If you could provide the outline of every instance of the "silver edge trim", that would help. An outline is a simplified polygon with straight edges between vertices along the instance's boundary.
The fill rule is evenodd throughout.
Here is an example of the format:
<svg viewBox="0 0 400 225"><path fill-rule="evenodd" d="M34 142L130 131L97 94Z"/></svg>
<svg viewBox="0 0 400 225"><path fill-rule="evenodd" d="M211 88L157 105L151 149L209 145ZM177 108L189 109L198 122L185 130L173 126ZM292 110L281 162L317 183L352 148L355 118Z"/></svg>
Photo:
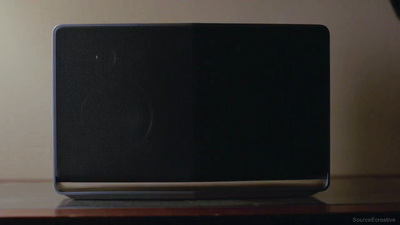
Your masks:
<svg viewBox="0 0 400 225"><path fill-rule="evenodd" d="M326 179L310 179L306 180L282 180L260 181L229 181L207 182L57 182L55 186L57 191L64 192L81 192L104 191L193 191L226 188L322 188L326 186Z"/></svg>

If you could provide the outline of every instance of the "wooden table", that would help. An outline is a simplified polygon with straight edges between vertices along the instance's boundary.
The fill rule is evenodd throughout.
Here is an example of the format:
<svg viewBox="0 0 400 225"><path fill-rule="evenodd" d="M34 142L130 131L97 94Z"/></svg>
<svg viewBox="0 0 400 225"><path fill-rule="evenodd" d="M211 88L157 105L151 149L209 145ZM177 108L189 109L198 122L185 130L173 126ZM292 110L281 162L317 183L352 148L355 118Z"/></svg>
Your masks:
<svg viewBox="0 0 400 225"><path fill-rule="evenodd" d="M149 201L90 201L82 200L78 201L56 194L53 189L51 181L41 180L0 181L0 224L24 224L33 221L43 224L147 224L180 224L184 223L191 224L259 224L278 223L287 224L292 223L341 224L345 223L364 222L375 224L379 221L389 224L400 224L400 177L332 177L330 189L307 198L261 199L190 200L160 201L153 200Z"/></svg>

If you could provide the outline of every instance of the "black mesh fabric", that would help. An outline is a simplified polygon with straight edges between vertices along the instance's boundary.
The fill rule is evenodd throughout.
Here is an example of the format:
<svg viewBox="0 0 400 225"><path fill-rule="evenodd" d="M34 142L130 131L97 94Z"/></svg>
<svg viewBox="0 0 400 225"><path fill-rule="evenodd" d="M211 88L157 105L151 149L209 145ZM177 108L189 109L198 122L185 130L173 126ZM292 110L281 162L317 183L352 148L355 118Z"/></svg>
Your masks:
<svg viewBox="0 0 400 225"><path fill-rule="evenodd" d="M55 157L56 181L100 181L104 182L133 181L218 181L322 178L329 172L329 35L325 27L313 25L180 24L158 25L63 26L56 29L54 43Z"/></svg>

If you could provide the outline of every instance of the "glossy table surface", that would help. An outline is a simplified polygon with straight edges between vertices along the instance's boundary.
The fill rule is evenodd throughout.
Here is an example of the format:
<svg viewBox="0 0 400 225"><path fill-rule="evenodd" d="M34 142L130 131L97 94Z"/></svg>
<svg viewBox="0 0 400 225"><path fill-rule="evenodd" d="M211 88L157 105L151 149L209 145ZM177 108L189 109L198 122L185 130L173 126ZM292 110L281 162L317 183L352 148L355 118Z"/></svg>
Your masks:
<svg viewBox="0 0 400 225"><path fill-rule="evenodd" d="M15 218L73 218L118 217L189 217L212 216L251 216L309 214L316 215L325 215L353 213L390 213L395 215L400 214L400 177L336 177L332 178L330 187L327 191L318 193L311 197L304 198L256 199L233 199L211 200L176 200L172 201L142 200L117 201L107 200L73 200L58 194L53 189L51 181L41 180L4 180L0 181L0 219ZM400 216L396 219L400 221Z"/></svg>

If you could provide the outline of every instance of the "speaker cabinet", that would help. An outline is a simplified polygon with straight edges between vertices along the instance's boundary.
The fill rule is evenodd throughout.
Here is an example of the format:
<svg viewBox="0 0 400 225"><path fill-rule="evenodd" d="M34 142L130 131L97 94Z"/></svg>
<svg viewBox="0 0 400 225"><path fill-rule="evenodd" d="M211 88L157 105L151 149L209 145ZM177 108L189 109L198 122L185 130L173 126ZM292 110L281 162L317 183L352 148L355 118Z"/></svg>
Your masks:
<svg viewBox="0 0 400 225"><path fill-rule="evenodd" d="M326 27L319 25L213 24L125 24L121 25L61 25L55 28L53 41L54 89L54 180L57 192L75 198L215 198L249 196L308 195L327 188L329 179L330 116L329 33Z"/></svg>

